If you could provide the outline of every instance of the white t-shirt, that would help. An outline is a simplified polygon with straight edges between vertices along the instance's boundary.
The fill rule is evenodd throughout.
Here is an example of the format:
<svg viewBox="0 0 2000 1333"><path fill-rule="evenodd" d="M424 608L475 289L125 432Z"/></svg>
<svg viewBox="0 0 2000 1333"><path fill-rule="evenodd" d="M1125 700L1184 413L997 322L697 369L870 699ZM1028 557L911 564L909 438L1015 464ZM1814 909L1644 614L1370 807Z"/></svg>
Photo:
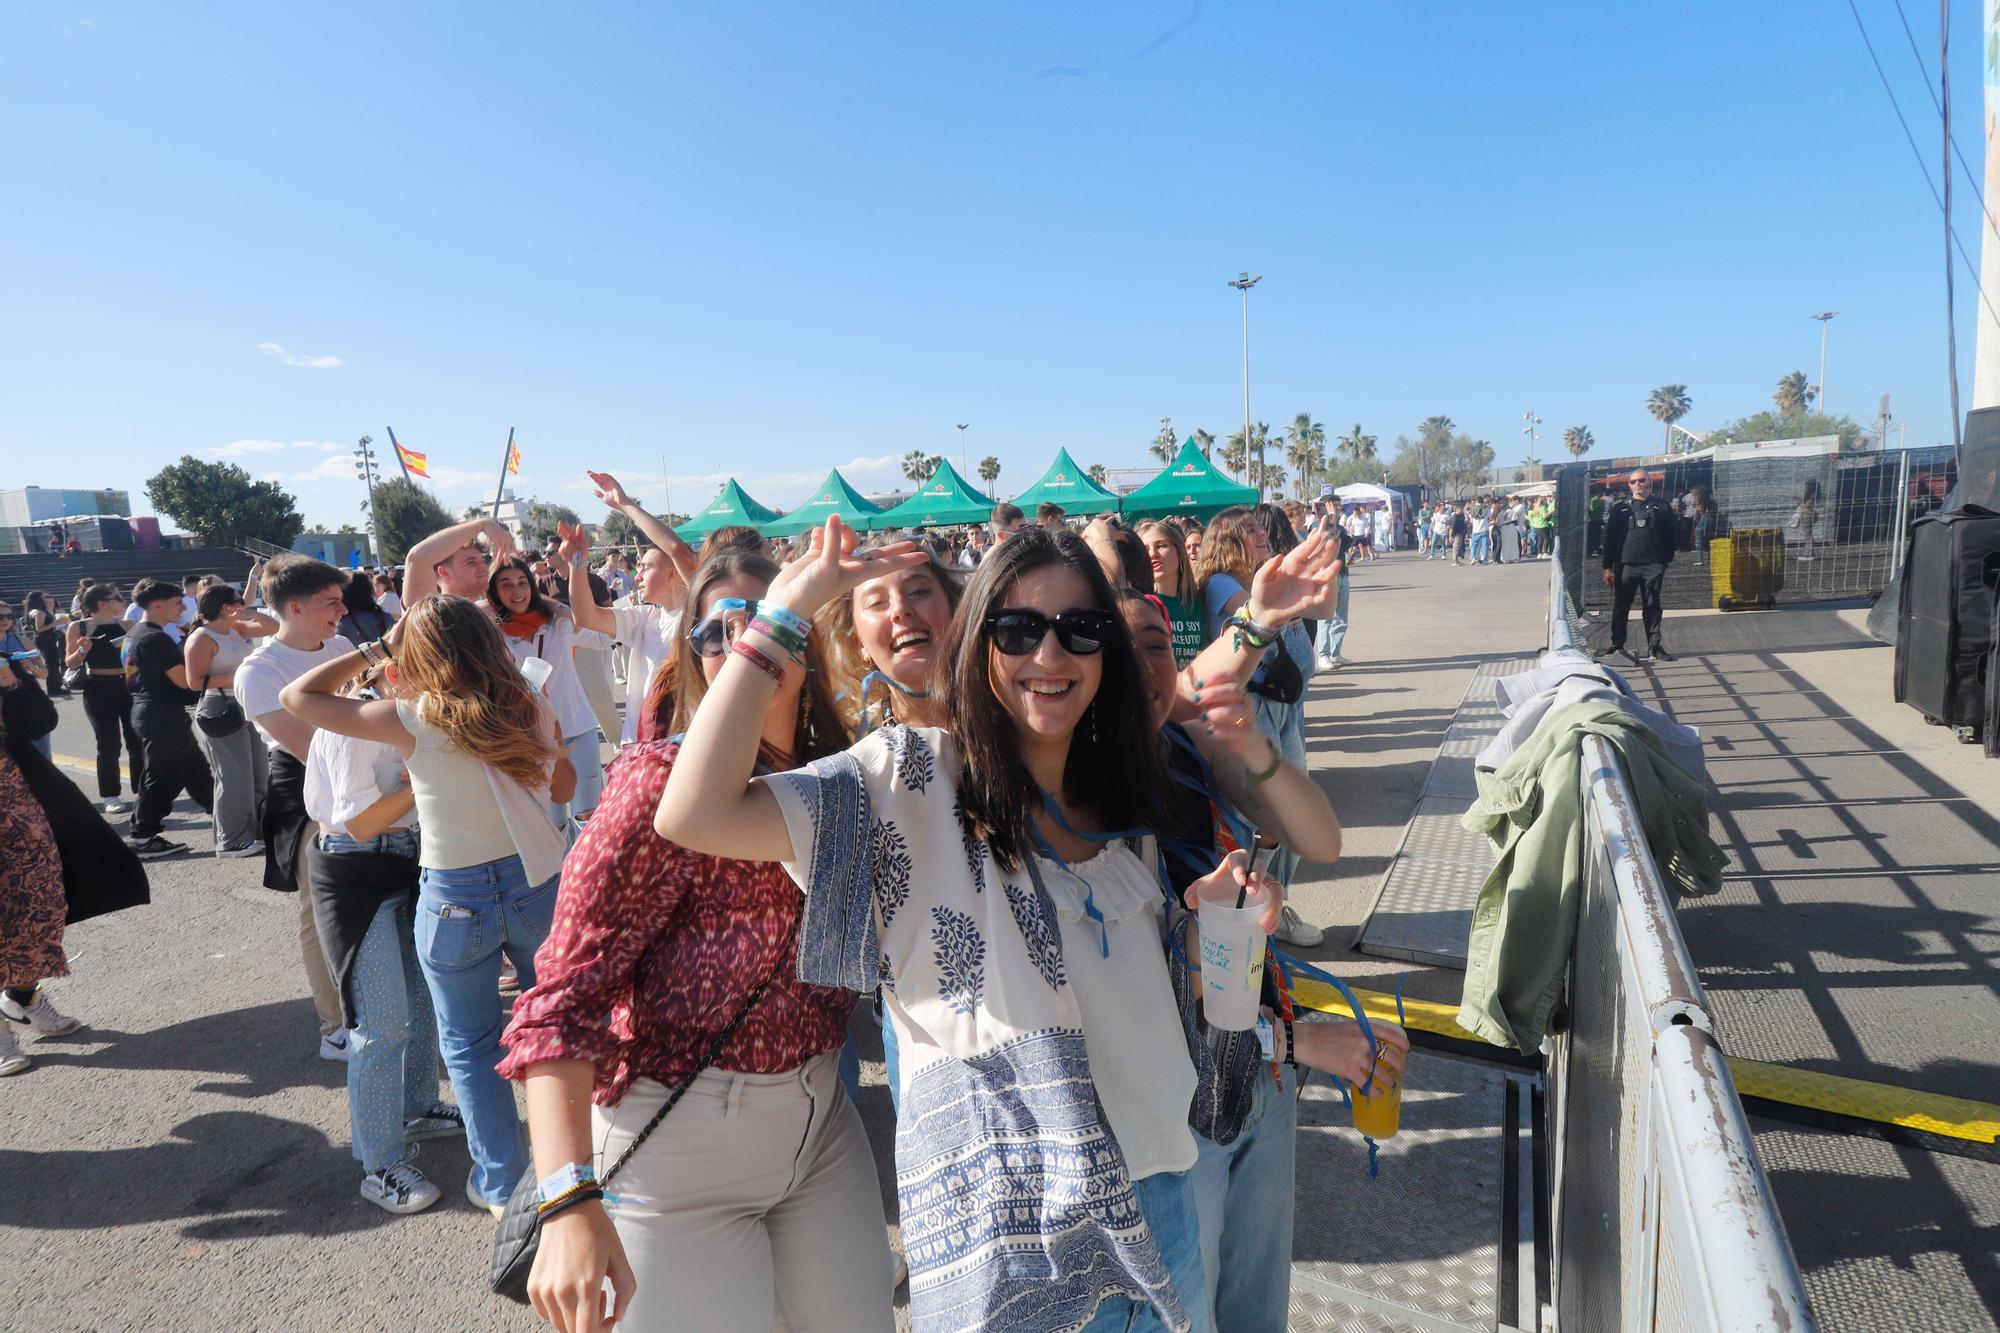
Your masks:
<svg viewBox="0 0 2000 1333"><path fill-rule="evenodd" d="M390 616L392 620L400 619L404 613L404 606L399 596L393 592L387 592L380 595L377 599L378 604L385 613Z"/></svg>
<svg viewBox="0 0 2000 1333"><path fill-rule="evenodd" d="M671 653L682 617L682 612L648 604L611 608L616 624L616 638L630 650L626 676L626 708L620 742L627 745L636 740L645 697L654 674Z"/></svg>
<svg viewBox="0 0 2000 1333"><path fill-rule="evenodd" d="M355 647L344 637L336 634L324 641L317 649L305 650L287 646L274 636L264 640L236 670L234 690L238 701L253 724L265 715L282 710L279 696L282 689L320 663L353 652ZM271 746L284 747L259 724L258 729Z"/></svg>
<svg viewBox="0 0 2000 1333"><path fill-rule="evenodd" d="M405 761L393 745L349 737L321 729L314 734L306 764L303 796L307 815L317 823L344 834L349 821L392 793L383 790L383 776L408 771ZM395 829L410 829L417 823L414 807L388 826Z"/></svg>
<svg viewBox="0 0 2000 1333"><path fill-rule="evenodd" d="M194 598L184 596L182 611L176 620L162 627L177 643L184 638L188 626L199 612ZM136 602L131 602L122 619L129 624L136 624L145 618L144 608Z"/></svg>
<svg viewBox="0 0 2000 1333"><path fill-rule="evenodd" d="M535 634L521 638L503 633L508 649L518 663L533 655L549 663L552 671L543 693L554 713L565 739L596 732L597 722L579 678L572 648L607 648L611 641L600 633L579 628L568 608L558 606L555 618Z"/></svg>

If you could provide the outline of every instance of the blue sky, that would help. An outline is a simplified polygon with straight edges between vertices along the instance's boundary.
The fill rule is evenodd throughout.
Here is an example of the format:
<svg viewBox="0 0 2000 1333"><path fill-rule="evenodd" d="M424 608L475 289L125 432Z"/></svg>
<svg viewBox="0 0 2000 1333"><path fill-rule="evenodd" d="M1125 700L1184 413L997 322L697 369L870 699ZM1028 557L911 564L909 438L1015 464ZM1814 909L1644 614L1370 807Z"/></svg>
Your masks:
<svg viewBox="0 0 2000 1333"><path fill-rule="evenodd" d="M864 489L888 485L910 447L959 456L955 421L969 421L970 457L999 456L1003 494L1026 487L1061 445L1083 462L1139 468L1161 416L1224 436L1241 422L1238 270L1265 275L1252 297L1252 410L1275 425L1308 409L1336 435L1357 421L1384 443L1438 411L1518 458L1524 410L1543 417L1545 458L1567 425L1589 424L1604 455L1643 450L1660 437L1642 402L1663 381L1688 384L1696 429L1764 408L1781 373L1817 370L1817 310L1833 309L1830 407L1868 420L1887 391L1913 445L1948 439L1940 225L1844 4L1221 4L780 6L123 4L19 0L0 10L0 266L0 484L129 488L181 453L229 457L292 488L312 522L359 521L351 443L388 426L430 458L448 503L489 493L510 424L525 451L519 490L594 511L580 469L610 467L649 502L693 510L732 472L764 503L792 505L835 463ZM1936 157L1937 121L1891 4L1857 0L1927 156ZM1959 141L1980 161L1979 15L1957 6L1953 70ZM1962 398L1971 406L1972 279L1959 275ZM1961 178L1959 232L1976 256L1979 215ZM1913 16L1933 70L1936 12Z"/></svg>

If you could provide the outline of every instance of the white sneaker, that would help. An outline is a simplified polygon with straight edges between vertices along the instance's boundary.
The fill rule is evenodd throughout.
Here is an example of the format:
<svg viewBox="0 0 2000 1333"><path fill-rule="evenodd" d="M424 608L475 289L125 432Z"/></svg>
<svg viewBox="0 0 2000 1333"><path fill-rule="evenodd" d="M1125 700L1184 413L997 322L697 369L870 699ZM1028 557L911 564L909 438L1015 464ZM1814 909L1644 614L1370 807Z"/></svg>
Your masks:
<svg viewBox="0 0 2000 1333"><path fill-rule="evenodd" d="M53 1005L45 992L38 991L32 1003L24 1007L6 995L0 993L0 1015L10 1023L28 1026L40 1037L66 1035L82 1026L80 1020L62 1014Z"/></svg>
<svg viewBox="0 0 2000 1333"><path fill-rule="evenodd" d="M1281 942L1297 947L1315 947L1324 942L1324 930L1304 921L1288 903L1282 909L1276 936Z"/></svg>
<svg viewBox="0 0 2000 1333"><path fill-rule="evenodd" d="M423 1115L405 1118L405 1143L413 1143L445 1137L465 1137L465 1126L462 1114L457 1106L439 1102Z"/></svg>
<svg viewBox="0 0 2000 1333"><path fill-rule="evenodd" d="M473 1175L469 1172L465 1186L465 1194L469 1202L488 1213L497 1220L504 1216L506 1209L506 1200L495 1202L487 1199L481 1195L475 1185Z"/></svg>
<svg viewBox="0 0 2000 1333"><path fill-rule="evenodd" d="M103 813L107 815L120 815L129 812L129 806L121 800L117 799L105 801L101 808Z"/></svg>
<svg viewBox="0 0 2000 1333"><path fill-rule="evenodd" d="M326 1061L345 1062L350 1058L351 1051L348 1029L341 1028L330 1034L323 1035L319 1047L319 1057Z"/></svg>
<svg viewBox="0 0 2000 1333"><path fill-rule="evenodd" d="M16 1035L11 1027L0 1026L0 1076L8 1076L22 1073L31 1067L32 1061L20 1049Z"/></svg>
<svg viewBox="0 0 2000 1333"><path fill-rule="evenodd" d="M442 1191L407 1159L387 1168L365 1174L359 1190L362 1197L393 1214L406 1215L427 1209L439 1200Z"/></svg>

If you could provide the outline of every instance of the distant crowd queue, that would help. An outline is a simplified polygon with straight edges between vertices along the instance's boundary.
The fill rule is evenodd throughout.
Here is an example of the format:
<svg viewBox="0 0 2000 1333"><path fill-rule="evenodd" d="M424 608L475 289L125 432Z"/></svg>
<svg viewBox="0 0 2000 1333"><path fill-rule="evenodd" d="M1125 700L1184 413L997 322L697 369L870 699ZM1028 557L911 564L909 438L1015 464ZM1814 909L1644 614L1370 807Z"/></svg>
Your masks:
<svg viewBox="0 0 2000 1333"><path fill-rule="evenodd" d="M580 529L536 555L490 519L450 526L413 546L400 570L352 573L294 554L252 568L245 592L215 579L79 587L65 622L39 597L8 635L4 837L28 851L0 909L0 1074L27 1068L14 1031L69 1031L38 985L64 973L62 902L83 869L78 846L120 868L187 852L165 828L181 793L210 813L217 856L262 857L265 886L298 895L298 944L325 1058L344 1060L361 1196L397 1215L430 1208L442 1191L412 1160L418 1141L464 1135L472 1162L464 1196L536 1240L523 1294L556 1329L888 1330L903 1281L917 1330L1282 1329L1286 1319L1299 1084L1316 1069L1357 1087L1400 1076L1408 1039L1390 1025L1307 1018L1292 1007L1283 956L1270 953L1254 1027L1218 1028L1205 1014L1197 902L1232 902L1281 944L1321 940L1285 899L1301 864L1340 856L1340 822L1306 769L1303 695L1314 672L1341 666L1351 565L1397 543L1339 498L1138 524L997 506L990 522L950 539L863 540L839 521L776 548L748 527L711 532L697 552L599 472L597 496L636 525L648 547L594 561ZM13 701L46 689L78 693L96 738L99 802L79 809L16 791L46 764L49 732ZM876 1166L853 1101L859 1076L849 1025L857 1004L879 1024L895 1108L900 1255L888 1245ZM121 753L138 800L123 838L103 818L121 815ZM1428 510L1413 525L1427 553L1437 542Z"/></svg>

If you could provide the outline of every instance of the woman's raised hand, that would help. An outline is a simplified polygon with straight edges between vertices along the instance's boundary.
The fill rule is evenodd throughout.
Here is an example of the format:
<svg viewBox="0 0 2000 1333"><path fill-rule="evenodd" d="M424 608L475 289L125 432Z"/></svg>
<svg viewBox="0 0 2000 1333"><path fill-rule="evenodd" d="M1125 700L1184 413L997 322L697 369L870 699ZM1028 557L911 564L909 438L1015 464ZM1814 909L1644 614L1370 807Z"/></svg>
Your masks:
<svg viewBox="0 0 2000 1333"><path fill-rule="evenodd" d="M1322 527L1285 554L1268 559L1253 577L1247 608L1251 620L1260 625L1275 629L1303 617L1317 617L1334 609L1341 566L1337 536Z"/></svg>
<svg viewBox="0 0 2000 1333"><path fill-rule="evenodd" d="M596 498L614 510L622 510L633 502L614 476L606 472L587 471L586 475L592 483Z"/></svg>
<svg viewBox="0 0 2000 1333"><path fill-rule="evenodd" d="M924 564L930 556L913 541L904 540L858 553L859 536L836 515L813 532L806 552L783 569L771 585L765 599L806 616L865 581Z"/></svg>
<svg viewBox="0 0 2000 1333"><path fill-rule="evenodd" d="M573 527L558 519L557 530L559 540L558 555L573 568L581 568L587 564L590 550L587 530L580 524Z"/></svg>

